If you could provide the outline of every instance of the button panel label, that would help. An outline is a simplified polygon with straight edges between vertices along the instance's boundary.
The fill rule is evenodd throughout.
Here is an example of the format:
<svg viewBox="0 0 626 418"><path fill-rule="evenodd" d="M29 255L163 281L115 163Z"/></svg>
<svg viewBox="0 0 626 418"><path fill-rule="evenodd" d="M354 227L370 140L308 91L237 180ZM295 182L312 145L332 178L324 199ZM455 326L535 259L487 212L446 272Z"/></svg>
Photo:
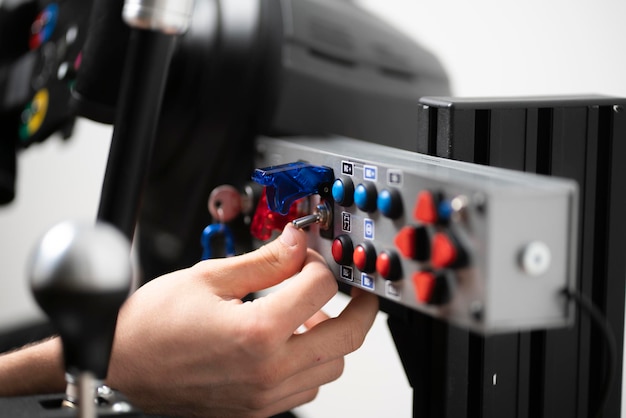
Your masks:
<svg viewBox="0 0 626 418"><path fill-rule="evenodd" d="M371 290L375 290L375 282L373 277L365 273L361 273L361 284L363 287Z"/></svg>
<svg viewBox="0 0 626 418"><path fill-rule="evenodd" d="M341 164L341 170L342 174L350 176L354 176L354 163L347 161L342 161Z"/></svg>
<svg viewBox="0 0 626 418"><path fill-rule="evenodd" d="M374 181L378 180L377 179L377 171L378 171L376 166L366 165L364 165L363 169L363 173L364 179Z"/></svg>
<svg viewBox="0 0 626 418"><path fill-rule="evenodd" d="M342 265L340 267L340 277L345 280L353 282L354 281L353 272L353 268L348 266Z"/></svg>
<svg viewBox="0 0 626 418"><path fill-rule="evenodd" d="M373 240L375 237L375 228L374 221L371 219L366 218L365 220L364 218L364 238L367 239Z"/></svg>
<svg viewBox="0 0 626 418"><path fill-rule="evenodd" d="M342 231L347 232L351 232L351 214L348 212L342 212Z"/></svg>

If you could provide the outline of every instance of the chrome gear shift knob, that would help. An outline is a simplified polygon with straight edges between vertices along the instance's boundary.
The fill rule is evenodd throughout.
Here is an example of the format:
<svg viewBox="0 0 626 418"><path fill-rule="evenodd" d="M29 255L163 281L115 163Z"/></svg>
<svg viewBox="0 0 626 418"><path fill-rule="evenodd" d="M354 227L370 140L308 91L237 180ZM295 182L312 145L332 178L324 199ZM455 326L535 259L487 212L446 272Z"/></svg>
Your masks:
<svg viewBox="0 0 626 418"><path fill-rule="evenodd" d="M72 222L62 222L49 230L37 244L30 265L30 282L33 295L39 305L47 315L62 339L66 372L76 379L87 371L99 382L106 377L115 329L118 311L130 292L132 280L132 269L130 257L130 244L125 236L113 227L105 223L83 224Z"/></svg>

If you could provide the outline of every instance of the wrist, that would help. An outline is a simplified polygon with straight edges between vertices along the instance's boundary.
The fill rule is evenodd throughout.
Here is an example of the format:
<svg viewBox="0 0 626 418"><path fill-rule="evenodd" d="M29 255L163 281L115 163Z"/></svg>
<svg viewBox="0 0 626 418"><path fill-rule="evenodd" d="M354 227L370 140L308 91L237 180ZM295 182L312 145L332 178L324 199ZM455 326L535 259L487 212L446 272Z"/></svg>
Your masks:
<svg viewBox="0 0 626 418"><path fill-rule="evenodd" d="M33 344L12 352L0 355L0 396L20 396L42 393L63 392L65 385L64 370L62 356L62 347L59 337Z"/></svg>

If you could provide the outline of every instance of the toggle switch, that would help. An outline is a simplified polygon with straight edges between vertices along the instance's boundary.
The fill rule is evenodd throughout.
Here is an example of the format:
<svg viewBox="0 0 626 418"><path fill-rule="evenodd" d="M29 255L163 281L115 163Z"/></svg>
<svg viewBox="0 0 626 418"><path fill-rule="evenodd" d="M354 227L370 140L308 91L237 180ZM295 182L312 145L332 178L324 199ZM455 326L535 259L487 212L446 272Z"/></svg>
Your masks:
<svg viewBox="0 0 626 418"><path fill-rule="evenodd" d="M299 229L303 229L311 225L315 224L319 224L321 229L325 230L329 229L332 223L332 210L330 204L325 201L317 205L312 214L301 217L292 221L292 224Z"/></svg>

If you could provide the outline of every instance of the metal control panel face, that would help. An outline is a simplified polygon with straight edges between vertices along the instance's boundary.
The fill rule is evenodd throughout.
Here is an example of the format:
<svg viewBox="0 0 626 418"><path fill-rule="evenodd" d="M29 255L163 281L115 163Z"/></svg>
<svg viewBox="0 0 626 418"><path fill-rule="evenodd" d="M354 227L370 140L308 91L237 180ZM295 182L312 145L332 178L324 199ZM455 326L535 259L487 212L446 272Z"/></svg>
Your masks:
<svg viewBox="0 0 626 418"><path fill-rule="evenodd" d="M257 167L274 166L299 161L331 169L333 179L319 195L312 196L314 207L320 199L332 210L328 231L321 230L318 224L308 227L309 245L323 255L338 281L362 288L389 300L482 333L491 333L562 326L571 322L573 313L562 295L563 289L574 287L577 213L577 187L572 181L442 159L341 137L327 138L259 139Z"/></svg>

